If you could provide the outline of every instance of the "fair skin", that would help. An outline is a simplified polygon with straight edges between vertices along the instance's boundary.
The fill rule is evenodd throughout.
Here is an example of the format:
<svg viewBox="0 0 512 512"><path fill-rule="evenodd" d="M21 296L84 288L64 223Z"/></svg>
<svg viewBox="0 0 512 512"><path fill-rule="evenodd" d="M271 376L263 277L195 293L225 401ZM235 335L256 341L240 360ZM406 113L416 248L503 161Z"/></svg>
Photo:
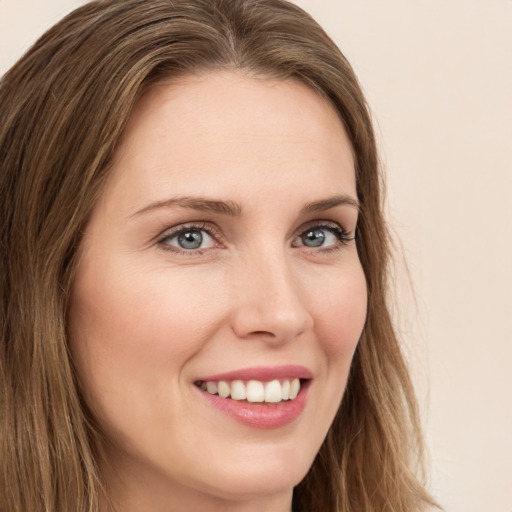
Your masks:
<svg viewBox="0 0 512 512"><path fill-rule="evenodd" d="M104 432L107 463L102 467L111 501L122 512L255 511L290 512L293 487L306 475L342 400L351 362L366 316L366 285L354 238L358 216L353 154L345 129L333 109L314 92L298 82L274 80L228 71L182 78L153 87L139 102L116 154L112 172L86 226L70 307L71 349L87 401ZM256 372L265 387L275 376L282 387L295 376L302 380L298 398L272 403L250 403L208 393L203 377L243 371Z"/></svg>

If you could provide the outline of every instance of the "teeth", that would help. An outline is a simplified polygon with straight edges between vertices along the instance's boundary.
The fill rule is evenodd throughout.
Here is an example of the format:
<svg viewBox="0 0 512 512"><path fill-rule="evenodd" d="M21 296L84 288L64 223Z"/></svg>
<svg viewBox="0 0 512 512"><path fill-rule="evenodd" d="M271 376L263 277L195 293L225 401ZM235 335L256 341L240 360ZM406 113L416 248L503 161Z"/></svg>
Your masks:
<svg viewBox="0 0 512 512"><path fill-rule="evenodd" d="M300 383L299 379L295 378L297 379L293 379L290 386L290 399L295 399L300 389Z"/></svg>
<svg viewBox="0 0 512 512"><path fill-rule="evenodd" d="M282 399L284 400L288 400L290 397L290 381L288 380L284 380L286 381L283 381L281 389L282 395Z"/></svg>
<svg viewBox="0 0 512 512"><path fill-rule="evenodd" d="M277 403L287 400L293 400L297 395L300 390L301 384L298 378L293 379L275 380L266 383L255 380L251 380L246 382L239 380L235 380L231 382L223 381L214 381L202 382L199 386L204 390L211 394L217 394L223 398L230 398L236 400L246 400L253 403Z"/></svg>
<svg viewBox="0 0 512 512"><path fill-rule="evenodd" d="M225 398L229 397L230 395L231 389L230 391L230 386L227 382L223 381L219 381L218 384L218 393L220 397Z"/></svg>
<svg viewBox="0 0 512 512"><path fill-rule="evenodd" d="M265 402L274 403L282 401L282 391L280 382L278 380L274 380L269 382L265 385Z"/></svg>
<svg viewBox="0 0 512 512"><path fill-rule="evenodd" d="M235 400L243 400L247 398L247 393L246 388L243 382L239 380L237 380L232 382L231 387L231 398Z"/></svg>
<svg viewBox="0 0 512 512"><path fill-rule="evenodd" d="M208 381L206 384L207 388L207 391L212 394L216 394L218 391L218 389L217 382L212 381Z"/></svg>
<svg viewBox="0 0 512 512"><path fill-rule="evenodd" d="M247 385L247 400L250 402L264 402L264 386L262 382L254 380L250 380Z"/></svg>

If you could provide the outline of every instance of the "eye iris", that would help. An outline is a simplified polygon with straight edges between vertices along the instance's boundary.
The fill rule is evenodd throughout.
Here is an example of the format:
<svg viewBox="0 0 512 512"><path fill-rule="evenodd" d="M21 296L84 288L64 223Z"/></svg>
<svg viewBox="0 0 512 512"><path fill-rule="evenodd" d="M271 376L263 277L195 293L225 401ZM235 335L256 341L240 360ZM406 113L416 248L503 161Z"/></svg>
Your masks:
<svg viewBox="0 0 512 512"><path fill-rule="evenodd" d="M195 230L195 231L190 230L183 233L178 236L178 242L180 246L185 249L196 249L201 246L203 241L203 237L200 231Z"/></svg>
<svg viewBox="0 0 512 512"><path fill-rule="evenodd" d="M316 228L318 229L312 229L308 231L302 235L302 241L304 245L312 247L317 247L323 245L325 238L325 234L322 229Z"/></svg>

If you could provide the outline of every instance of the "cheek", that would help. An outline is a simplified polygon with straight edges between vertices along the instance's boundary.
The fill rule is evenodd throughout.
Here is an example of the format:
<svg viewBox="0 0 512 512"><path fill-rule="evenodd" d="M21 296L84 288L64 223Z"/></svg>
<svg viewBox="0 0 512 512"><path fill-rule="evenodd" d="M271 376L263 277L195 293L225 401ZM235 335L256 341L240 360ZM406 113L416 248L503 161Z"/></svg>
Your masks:
<svg viewBox="0 0 512 512"><path fill-rule="evenodd" d="M314 319L316 341L318 348L318 377L316 383L312 388L314 410L311 415L314 420L310 428L312 447L310 454L313 459L320 447L339 409L346 387L354 354L365 324L367 308L367 291L365 277L358 261L354 261L348 272L346 266L339 272L331 272L328 280L329 286L315 288L315 293L311 293L309 297Z"/></svg>
<svg viewBox="0 0 512 512"><path fill-rule="evenodd" d="M174 384L180 380L182 366L200 350L211 336L219 316L219 301L208 300L185 272L170 275L168 270L133 268L118 259L100 266L91 266L85 259L75 281L70 308L70 337L71 349L86 393L98 414L101 409L109 410L113 407L120 410L124 403L128 411L136 403L143 404L148 402L144 395L148 390L164 393L177 388Z"/></svg>
<svg viewBox="0 0 512 512"><path fill-rule="evenodd" d="M323 350L330 361L340 361L349 364L362 332L365 323L367 311L367 292L366 283L363 271L359 264L354 264L350 271L344 272L337 277L332 277L329 283L321 293L317 292L311 299L314 313L317 338L321 341Z"/></svg>

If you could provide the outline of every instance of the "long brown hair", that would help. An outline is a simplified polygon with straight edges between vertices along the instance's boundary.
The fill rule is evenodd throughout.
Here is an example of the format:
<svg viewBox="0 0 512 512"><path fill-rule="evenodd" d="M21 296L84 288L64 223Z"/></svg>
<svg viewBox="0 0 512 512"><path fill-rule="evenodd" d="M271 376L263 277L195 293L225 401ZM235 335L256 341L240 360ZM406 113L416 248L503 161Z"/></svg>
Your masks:
<svg viewBox="0 0 512 512"><path fill-rule="evenodd" d="M19 62L4 76L0 84L0 299L0 509L5 512L97 512L102 483L97 462L100 442L94 420L83 401L68 352L66 329L67 306L82 229L107 176L113 153L136 102L150 85L164 78L219 69L240 69L275 78L300 80L331 103L346 127L355 154L357 190L361 211L357 244L368 287L368 317L355 355L344 399L327 437L307 476L294 490L293 509L310 512L417 512L432 502L417 476L423 452L415 396L386 305L389 239L382 211L382 184L370 114L355 75L345 57L310 16L291 3L280 0L98 0L76 10L43 35Z"/></svg>

